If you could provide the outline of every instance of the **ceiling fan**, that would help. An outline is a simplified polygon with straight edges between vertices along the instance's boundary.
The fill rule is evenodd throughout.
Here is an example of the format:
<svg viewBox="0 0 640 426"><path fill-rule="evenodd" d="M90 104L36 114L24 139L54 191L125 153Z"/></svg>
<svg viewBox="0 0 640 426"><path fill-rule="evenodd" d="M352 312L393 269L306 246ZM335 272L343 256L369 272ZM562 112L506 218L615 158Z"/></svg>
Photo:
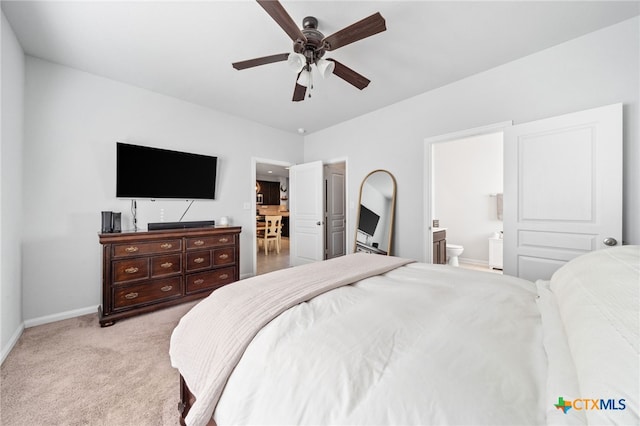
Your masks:
<svg viewBox="0 0 640 426"><path fill-rule="evenodd" d="M261 7L271 16L293 41L293 53L283 53L232 63L233 67L239 70L281 61L287 61L290 67L298 73L293 95L293 101L304 101L307 90L313 88L312 81L311 66L315 65L323 77L328 77L332 73L361 90L369 84L370 80L334 59L323 58L326 51L331 51L381 32L386 30L385 20L380 13L376 13L338 31L326 38L317 28L318 20L314 17L309 16L303 19L303 29L299 28L278 0L257 0Z"/></svg>

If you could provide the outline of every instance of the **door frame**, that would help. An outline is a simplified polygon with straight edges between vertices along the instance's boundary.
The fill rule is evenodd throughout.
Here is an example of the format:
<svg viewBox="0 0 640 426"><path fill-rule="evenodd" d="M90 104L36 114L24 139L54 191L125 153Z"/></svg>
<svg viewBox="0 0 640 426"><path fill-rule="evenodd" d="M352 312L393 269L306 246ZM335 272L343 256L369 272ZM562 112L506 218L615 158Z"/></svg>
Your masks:
<svg viewBox="0 0 640 426"><path fill-rule="evenodd" d="M251 177L250 194L252 218L252 224L250 228L252 231L252 251L252 264L253 276L257 275L257 237L256 239L257 232L256 219L255 219L257 207L256 198L256 189L257 173L256 174L257 164L270 164L285 167L289 167L293 165L291 162L257 157L251 157Z"/></svg>
<svg viewBox="0 0 640 426"><path fill-rule="evenodd" d="M507 128L513 125L513 121L509 120L478 127L452 132L431 137L424 139L424 173L423 180L424 184L423 207L425 221L423 226L424 256L424 263L433 263L433 238L432 234L433 208L432 200L434 179L433 170L433 150L434 144L449 142L455 140L488 134L502 132Z"/></svg>

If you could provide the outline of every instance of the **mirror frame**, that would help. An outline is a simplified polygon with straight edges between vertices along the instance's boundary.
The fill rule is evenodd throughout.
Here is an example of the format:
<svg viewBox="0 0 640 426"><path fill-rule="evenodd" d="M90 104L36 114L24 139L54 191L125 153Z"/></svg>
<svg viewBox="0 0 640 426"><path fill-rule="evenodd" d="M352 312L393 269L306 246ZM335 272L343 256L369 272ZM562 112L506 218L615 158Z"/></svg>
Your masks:
<svg viewBox="0 0 640 426"><path fill-rule="evenodd" d="M396 179L392 173L384 169L376 169L367 174L362 181L360 187L355 224L356 222L353 247L353 253L356 253L357 247L357 241L359 221L361 207L363 187L368 178L372 175L379 172L386 173L391 179L393 187L393 194L391 202L390 226L387 247L387 256L391 256L392 248L393 234L395 214L395 210L397 187Z"/></svg>

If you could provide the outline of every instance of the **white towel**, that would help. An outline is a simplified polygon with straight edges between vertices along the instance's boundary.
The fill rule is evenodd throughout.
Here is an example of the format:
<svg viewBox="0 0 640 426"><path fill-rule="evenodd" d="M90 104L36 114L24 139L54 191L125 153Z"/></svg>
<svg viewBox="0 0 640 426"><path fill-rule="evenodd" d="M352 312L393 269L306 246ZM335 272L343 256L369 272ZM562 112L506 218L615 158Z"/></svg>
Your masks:
<svg viewBox="0 0 640 426"><path fill-rule="evenodd" d="M497 210L497 216L498 220L503 220L503 194L499 192L496 196Z"/></svg>

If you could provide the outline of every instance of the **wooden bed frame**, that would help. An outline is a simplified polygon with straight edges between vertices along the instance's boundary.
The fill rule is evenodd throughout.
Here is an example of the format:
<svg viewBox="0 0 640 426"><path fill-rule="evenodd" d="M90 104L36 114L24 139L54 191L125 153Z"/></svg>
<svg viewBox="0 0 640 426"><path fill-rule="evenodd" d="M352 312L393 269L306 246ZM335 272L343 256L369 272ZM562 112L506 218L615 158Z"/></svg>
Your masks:
<svg viewBox="0 0 640 426"><path fill-rule="evenodd" d="M189 389L182 375L180 375L180 401L178 404L178 410L180 414L180 425L186 426L185 418L196 399ZM217 426L213 418L207 423L207 426Z"/></svg>

